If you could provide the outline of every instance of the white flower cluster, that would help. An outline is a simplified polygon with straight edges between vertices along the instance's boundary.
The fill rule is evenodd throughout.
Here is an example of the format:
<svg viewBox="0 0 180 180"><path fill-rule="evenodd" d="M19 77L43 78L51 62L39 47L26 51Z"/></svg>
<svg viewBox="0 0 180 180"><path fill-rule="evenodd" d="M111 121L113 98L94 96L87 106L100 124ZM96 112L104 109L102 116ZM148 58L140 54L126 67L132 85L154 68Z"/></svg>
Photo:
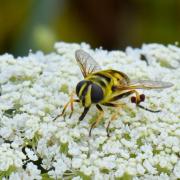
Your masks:
<svg viewBox="0 0 180 180"><path fill-rule="evenodd" d="M7 54L0 56L0 179L9 179L13 180L26 179L71 179L75 180L88 179L116 179L120 178L138 180L168 180L180 178L180 48L173 45L164 46L159 44L152 44L144 45L139 49L134 49L129 47L124 51L113 51L109 52L101 49L92 50L89 45L84 43L80 44L56 43L55 46L56 52L46 55L41 52L31 53L26 57L20 57L16 58ZM138 108L127 98L120 100L124 104L122 109L118 109L103 107L105 114L101 124L92 131L92 137L88 136L90 126L97 116L96 108L92 107L82 122L78 120L83 110L82 106L78 104L74 104L74 112L71 118L69 118L70 109L68 108L66 117L60 117L54 121L53 119L61 112L63 107L68 100L71 93L75 88L78 82L83 79L81 72L75 60L74 51L80 48L88 52L101 65L103 69L115 69L124 72L132 79L146 79L171 82L175 86L162 90L149 90L151 91L139 90L146 95L146 100L141 104L154 110L161 109L162 111L158 113L152 113ZM114 112L117 112L116 120L111 123L110 130L110 137L107 137L106 131L106 127Z"/></svg>

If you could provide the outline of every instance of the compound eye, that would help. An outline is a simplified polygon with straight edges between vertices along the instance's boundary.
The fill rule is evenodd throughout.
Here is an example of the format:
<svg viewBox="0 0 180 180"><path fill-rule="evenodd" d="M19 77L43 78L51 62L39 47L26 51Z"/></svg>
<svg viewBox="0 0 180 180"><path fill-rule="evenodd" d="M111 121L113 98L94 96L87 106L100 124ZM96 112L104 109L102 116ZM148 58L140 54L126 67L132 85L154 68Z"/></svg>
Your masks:
<svg viewBox="0 0 180 180"><path fill-rule="evenodd" d="M91 89L91 100L93 103L97 103L102 100L104 95L103 91L101 87L95 84L92 84Z"/></svg>
<svg viewBox="0 0 180 180"><path fill-rule="evenodd" d="M140 97L141 102L145 101L145 95L143 94L141 94Z"/></svg>
<svg viewBox="0 0 180 180"><path fill-rule="evenodd" d="M84 83L87 83L85 82L87 81L83 80L79 82L76 87L76 91L77 97L79 94L80 90Z"/></svg>
<svg viewBox="0 0 180 180"><path fill-rule="evenodd" d="M131 97L131 102L134 103L136 103L136 97L134 96Z"/></svg>

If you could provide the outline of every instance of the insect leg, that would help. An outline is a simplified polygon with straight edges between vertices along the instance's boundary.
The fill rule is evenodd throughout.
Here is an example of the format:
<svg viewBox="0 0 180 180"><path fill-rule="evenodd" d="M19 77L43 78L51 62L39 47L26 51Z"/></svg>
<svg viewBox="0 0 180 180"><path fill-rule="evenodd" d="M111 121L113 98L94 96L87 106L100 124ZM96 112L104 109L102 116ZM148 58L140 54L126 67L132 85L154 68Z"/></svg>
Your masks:
<svg viewBox="0 0 180 180"><path fill-rule="evenodd" d="M111 122L115 120L117 115L117 113L114 113L111 118L109 122L108 123L107 127L106 128L107 136L110 137L109 130L109 129ZM103 105L108 106L119 108L123 106L123 104L118 104L110 102L106 102L108 103L103 103Z"/></svg>
<svg viewBox="0 0 180 180"><path fill-rule="evenodd" d="M81 102L77 99L73 99L71 100L66 104L65 105L62 112L59 116L63 116L64 115L67 108L70 103L71 105L71 111L70 118L74 109L73 110L73 106L72 103L75 102Z"/></svg>
<svg viewBox="0 0 180 180"><path fill-rule="evenodd" d="M74 111L73 101L74 102L80 102L80 100L78 99L73 99L70 104L71 106L71 112L69 116L70 119L72 115Z"/></svg>
<svg viewBox="0 0 180 180"><path fill-rule="evenodd" d="M78 99L73 99L73 95L72 93L70 100L65 104L61 114L60 114L53 119L54 122L58 117L66 115L65 114L65 112L69 104L71 104L71 113L69 117L71 117L71 116L73 112L73 102L80 102L80 100Z"/></svg>
<svg viewBox="0 0 180 180"><path fill-rule="evenodd" d="M122 104L118 104L110 102L105 102L107 103L103 103L102 105L112 107L118 107L122 106Z"/></svg>
<svg viewBox="0 0 180 180"><path fill-rule="evenodd" d="M92 129L96 127L102 119L102 118L104 114L104 112L102 108L98 103L96 106L99 111L99 115L96 121L92 124L89 132L89 136L91 136L91 133Z"/></svg>
<svg viewBox="0 0 180 180"><path fill-rule="evenodd" d="M109 129L111 122L115 120L116 118L117 112L116 114L114 113L111 118L111 119L108 123L107 127L106 128L107 136L110 137Z"/></svg>
<svg viewBox="0 0 180 180"><path fill-rule="evenodd" d="M70 98L70 102L71 112L69 116L70 119L72 115L74 110L73 103L74 102L80 102L80 100L78 99L73 99L73 97L74 93L72 93Z"/></svg>
<svg viewBox="0 0 180 180"><path fill-rule="evenodd" d="M82 121L86 115L90 108L91 107L85 107L83 112L79 118L79 121Z"/></svg>
<svg viewBox="0 0 180 180"><path fill-rule="evenodd" d="M64 106L64 107L61 114L57 115L53 120L54 121L61 116L64 116L65 111L70 103L70 101L68 101Z"/></svg>

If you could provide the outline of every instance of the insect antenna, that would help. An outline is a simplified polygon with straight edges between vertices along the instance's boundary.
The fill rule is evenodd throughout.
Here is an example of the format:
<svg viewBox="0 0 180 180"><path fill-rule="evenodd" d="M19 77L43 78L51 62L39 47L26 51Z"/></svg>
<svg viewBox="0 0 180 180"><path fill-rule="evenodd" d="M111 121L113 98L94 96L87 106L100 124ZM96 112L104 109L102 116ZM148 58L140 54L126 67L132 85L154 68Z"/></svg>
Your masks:
<svg viewBox="0 0 180 180"><path fill-rule="evenodd" d="M145 100L145 96L146 95L142 94L139 96L139 100L137 100L137 97L133 96L131 98L131 102L134 103L140 108L150 112L157 113L162 111L160 110L152 110L145 107L139 104Z"/></svg>
<svg viewBox="0 0 180 180"><path fill-rule="evenodd" d="M147 111L155 113L161 112L161 110L152 110L145 107L139 104L137 104L138 107Z"/></svg>

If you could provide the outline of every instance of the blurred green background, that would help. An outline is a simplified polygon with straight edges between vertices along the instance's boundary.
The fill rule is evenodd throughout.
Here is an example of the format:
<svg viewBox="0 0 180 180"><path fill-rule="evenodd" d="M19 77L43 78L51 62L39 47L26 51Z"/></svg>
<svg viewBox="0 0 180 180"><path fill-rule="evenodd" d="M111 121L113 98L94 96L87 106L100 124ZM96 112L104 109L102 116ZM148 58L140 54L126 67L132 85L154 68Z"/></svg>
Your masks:
<svg viewBox="0 0 180 180"><path fill-rule="evenodd" d="M101 46L106 49L123 49L127 46L139 47L143 43L149 43L156 42L165 44L178 42L180 39L180 0L0 0L0 52L1 54L6 52L14 54L15 56L28 54L30 48L32 51L41 50L49 52L53 49L53 45L55 41L75 42L85 42L90 43L93 48Z"/></svg>

